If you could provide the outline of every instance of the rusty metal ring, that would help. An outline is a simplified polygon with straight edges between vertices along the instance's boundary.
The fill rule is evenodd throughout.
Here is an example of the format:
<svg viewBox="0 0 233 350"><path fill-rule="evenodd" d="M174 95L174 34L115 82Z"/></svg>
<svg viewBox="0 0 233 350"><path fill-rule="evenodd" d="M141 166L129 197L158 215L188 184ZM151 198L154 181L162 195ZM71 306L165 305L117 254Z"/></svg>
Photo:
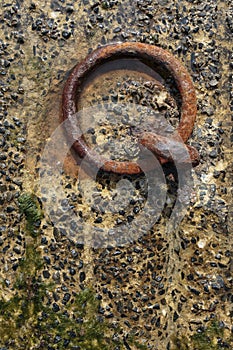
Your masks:
<svg viewBox="0 0 233 350"><path fill-rule="evenodd" d="M177 130L184 143L187 141L193 129L197 111L195 90L189 74L180 62L169 52L159 47L141 43L128 42L123 43L108 45L97 49L90 54L80 63L76 65L68 78L63 91L62 106L63 116L63 120L70 118L77 112L77 103L82 87L83 83L91 72L104 63L121 58L137 58L154 69L154 65L162 67L173 77L178 88L181 98L181 113L180 122ZM78 155L82 158L86 157L87 160L106 171L122 174L138 174L142 171L139 165L135 162L107 160L88 147L83 138L79 137L74 143L72 147ZM68 128L66 131L68 137L72 139L72 131ZM169 160L159 156L161 163L167 163ZM80 129L80 135L82 134Z"/></svg>

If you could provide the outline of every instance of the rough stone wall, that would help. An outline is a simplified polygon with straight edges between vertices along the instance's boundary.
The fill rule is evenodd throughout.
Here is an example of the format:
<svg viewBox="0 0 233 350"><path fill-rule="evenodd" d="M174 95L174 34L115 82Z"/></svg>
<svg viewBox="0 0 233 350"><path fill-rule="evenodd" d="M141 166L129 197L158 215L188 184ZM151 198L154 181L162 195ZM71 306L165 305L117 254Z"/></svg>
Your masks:
<svg viewBox="0 0 233 350"><path fill-rule="evenodd" d="M27 0L9 1L3 0L1 4L0 58L1 70L0 101L0 202L2 209L0 216L0 283L0 316L3 324L0 339L1 349L134 349L141 348L158 350L167 349L231 349L232 315L232 215L232 162L232 76L233 58L231 48L233 26L231 1L199 0L94 1L90 0L34 1ZM157 45L173 53L186 67L192 77L197 93L198 115L190 143L198 149L201 158L200 165L193 170L195 189L191 205L178 229L167 236L165 229L167 213L143 236L128 246L96 249L70 241L65 232L57 229L44 210L43 194L39 188L39 162L46 142L59 123L62 88L71 68L97 46L123 41L134 41ZM69 202L85 220L91 223L100 215L90 209L78 186L78 169L69 153L65 162L64 172L60 174L60 180ZM97 318L97 323L91 325L110 340L99 343L85 328L81 329L76 296L87 289L92 290L100 304L95 308L95 301L88 299L93 306L83 318ZM96 191L104 196L111 196L111 184L115 185L120 177L104 174ZM123 220L140 209L132 194L131 211L120 214ZM139 194L143 196L143 188L139 183L143 178L133 179ZM56 314L62 315L71 321L64 324L70 333L60 327L63 318ZM108 323L110 328L98 328L98 324ZM80 343L82 332L89 335ZM48 188L53 186L48 177ZM102 224L101 218L95 224Z"/></svg>

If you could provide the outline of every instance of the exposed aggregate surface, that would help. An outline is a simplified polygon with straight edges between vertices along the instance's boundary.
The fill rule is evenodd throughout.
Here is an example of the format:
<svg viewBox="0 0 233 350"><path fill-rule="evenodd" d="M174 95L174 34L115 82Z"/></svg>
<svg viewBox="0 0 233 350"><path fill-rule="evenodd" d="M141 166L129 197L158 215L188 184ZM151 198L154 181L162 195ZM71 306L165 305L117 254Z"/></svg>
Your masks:
<svg viewBox="0 0 233 350"><path fill-rule="evenodd" d="M201 158L200 164L193 172L195 187L191 205L178 229L165 235L165 226L172 209L176 188L175 179L167 174L170 191L164 211L159 221L134 243L125 246L106 248L93 248L68 240L69 225L60 231L55 227L46 213L43 219L38 223L39 235L34 241L36 251L40 253L42 262L36 273L37 278L44 283L53 284L44 301L55 312L69 310L70 317L76 313L73 309L75 294L89 286L96 292L101 303L98 312L99 320L105 319L111 324L112 337L122 339L122 345L116 345L114 349L136 349L136 345L130 345L127 340L130 334L134 334L136 339L148 349L158 350L176 349L174 339L202 332L209 321L217 319L224 330L225 337L216 339L216 349L232 349L233 345L228 340L232 331L233 310L232 277L233 272L232 243L232 150L232 81L233 55L231 50L233 29L233 9L231 1L199 0L94 1L90 0L76 1L37 1L21 0L12 2L3 0L1 5L0 58L1 69L0 102L0 202L2 209L0 216L0 263L1 300L10 300L17 292L15 285L20 262L25 256L26 246L32 244L32 240L25 227L25 221L19 209L18 200L23 192L35 192L43 211L45 193L52 185L48 173L48 188L40 193L38 174L39 162L45 143L59 123L61 93L68 71L92 49L100 45L122 41L136 41L158 45L168 50L181 60L190 72L195 85L198 101L198 116L190 143L199 150ZM77 181L78 168L68 154L63 172L58 176L67 197L57 199L65 208L69 204L83 220L99 228L132 221L143 208L143 201L146 197L145 180L141 175L135 178L100 173L97 185L85 178L81 189ZM22 332L24 340L17 335L1 334L0 349L80 349L78 338L71 334L66 337L53 329L48 343L42 342L43 335L33 338L29 324ZM115 187L118 180L129 180L134 186L130 193L122 192L130 201L125 209L121 210L122 203L117 203L119 211L109 214L106 209L113 200ZM112 92L107 91L113 103L120 93L127 96L135 95L135 85L126 80L125 84ZM61 215L55 206L50 208L54 217ZM94 198L88 203L89 195L83 196L87 187ZM91 99L98 100L95 88ZM141 94L145 93L144 87L139 89ZM188 349L195 349L190 342Z"/></svg>

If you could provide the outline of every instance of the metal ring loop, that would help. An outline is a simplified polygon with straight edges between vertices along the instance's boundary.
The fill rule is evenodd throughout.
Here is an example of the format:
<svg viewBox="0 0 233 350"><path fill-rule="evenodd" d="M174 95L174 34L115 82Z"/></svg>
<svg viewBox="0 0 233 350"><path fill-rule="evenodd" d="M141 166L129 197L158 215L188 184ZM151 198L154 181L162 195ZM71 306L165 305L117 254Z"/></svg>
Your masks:
<svg viewBox="0 0 233 350"><path fill-rule="evenodd" d="M181 98L181 113L180 122L177 131L185 144L192 132L197 112L195 90L190 75L180 62L169 52L159 47L141 43L130 42L124 43L108 45L97 49L90 54L80 63L75 66L66 83L63 91L62 106L63 116L63 120L70 118L77 112L77 101L84 81L93 70L103 64L110 61L121 58L137 58L154 69L154 64L162 67L168 71L174 79L177 85ZM142 172L140 166L135 162L107 160L98 155L94 150L90 149L81 136L74 142L72 147L78 154L82 158L87 157L87 160L106 171L122 174L137 174ZM72 137L72 130L66 130L69 139ZM161 163L165 163L169 160L161 158ZM81 135L81 130L79 129Z"/></svg>

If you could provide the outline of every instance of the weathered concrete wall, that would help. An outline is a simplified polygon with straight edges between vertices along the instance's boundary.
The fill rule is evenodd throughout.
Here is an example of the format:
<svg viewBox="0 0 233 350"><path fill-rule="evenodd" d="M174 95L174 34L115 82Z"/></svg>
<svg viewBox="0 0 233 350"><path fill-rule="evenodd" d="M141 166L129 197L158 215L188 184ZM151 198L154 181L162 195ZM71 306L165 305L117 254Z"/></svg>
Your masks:
<svg viewBox="0 0 233 350"><path fill-rule="evenodd" d="M231 148L232 110L232 76L233 58L231 50L233 26L233 10L231 1L199 0L94 1L90 0L35 1L23 0L10 2L3 0L1 4L0 35L1 75L0 98L0 148L0 201L2 206L0 232L0 282L0 315L1 319L0 342L1 349L157 349L219 349L232 347L232 231L231 220L232 152ZM139 239L127 246L96 249L69 239L69 219L65 218L67 227L60 231L48 215L46 199L51 190L62 201L56 191L54 179L47 174L47 187L41 192L38 172L44 147L60 122L62 90L70 69L98 45L125 41L137 41L159 46L166 49L182 62L191 75L196 89L198 110L196 123L189 143L197 148L201 156L200 164L193 170L194 186L191 204L179 228L168 233L164 230L174 201L172 190L177 184L174 178L167 176L171 194L159 221ZM58 178L69 204L83 221L98 227L109 227L117 220L134 220L143 208L142 200L146 198L144 177L128 178L136 188L135 192L124 194L132 199L125 211L114 214L91 209L85 189L93 196L98 195L109 204L113 199L113 190L122 176L100 174L98 186L84 177L81 190L78 184L79 168L69 153L65 160L64 171ZM98 96L98 84L89 93L89 106ZM122 91L110 91L111 100L117 99ZM55 202L52 215L63 215Z"/></svg>

